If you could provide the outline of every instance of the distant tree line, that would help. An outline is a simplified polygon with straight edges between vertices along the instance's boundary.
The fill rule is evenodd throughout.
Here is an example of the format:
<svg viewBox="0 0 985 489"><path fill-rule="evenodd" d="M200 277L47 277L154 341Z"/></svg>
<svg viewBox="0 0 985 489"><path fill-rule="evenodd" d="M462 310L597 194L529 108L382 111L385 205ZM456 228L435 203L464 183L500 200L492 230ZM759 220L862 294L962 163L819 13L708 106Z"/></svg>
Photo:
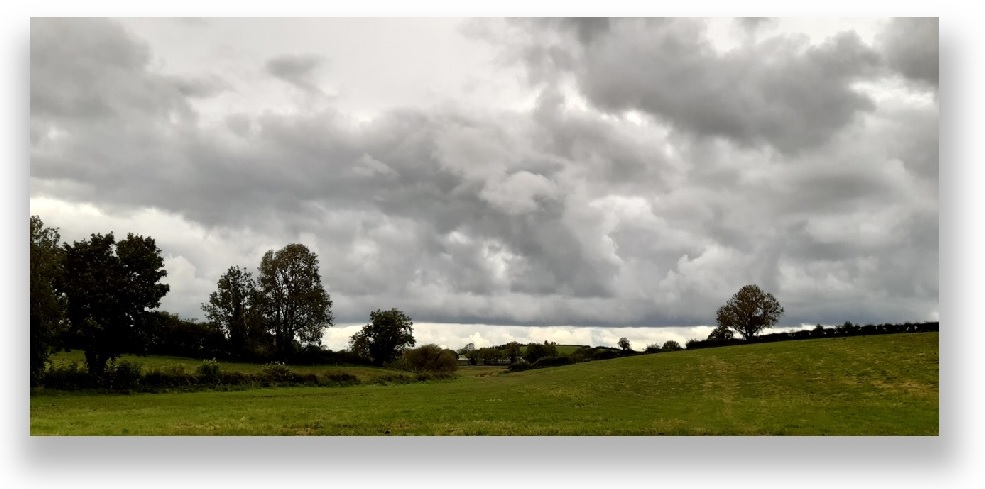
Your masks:
<svg viewBox="0 0 985 489"><path fill-rule="evenodd" d="M730 337L726 338L713 332L709 337L703 340L692 339L686 342L686 348L690 350L694 349L718 347L755 343L769 343L781 341L840 337L906 333L939 332L939 322L916 322L871 324L859 325L847 321L841 325L828 328L818 324L813 328L790 332L779 332L742 339Z"/></svg>

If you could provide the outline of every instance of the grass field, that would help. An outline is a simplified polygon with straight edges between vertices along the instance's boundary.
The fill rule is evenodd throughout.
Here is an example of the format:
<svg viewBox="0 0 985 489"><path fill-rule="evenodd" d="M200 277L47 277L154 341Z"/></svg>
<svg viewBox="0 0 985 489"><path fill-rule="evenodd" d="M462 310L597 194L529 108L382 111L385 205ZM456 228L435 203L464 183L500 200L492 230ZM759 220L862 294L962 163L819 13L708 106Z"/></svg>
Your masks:
<svg viewBox="0 0 985 489"><path fill-rule="evenodd" d="M938 435L939 427L938 332L794 341L646 355L508 374L495 367L465 367L456 380L400 385L367 385L338 388L299 387L169 394L96 395L67 393L31 396L31 435L698 435Z"/></svg>

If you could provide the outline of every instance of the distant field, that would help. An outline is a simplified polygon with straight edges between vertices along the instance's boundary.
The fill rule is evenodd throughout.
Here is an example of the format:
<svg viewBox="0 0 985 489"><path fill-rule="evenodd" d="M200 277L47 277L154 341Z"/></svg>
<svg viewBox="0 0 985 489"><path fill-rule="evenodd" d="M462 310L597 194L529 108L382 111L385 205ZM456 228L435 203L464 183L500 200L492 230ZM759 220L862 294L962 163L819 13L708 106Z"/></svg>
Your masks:
<svg viewBox="0 0 985 489"><path fill-rule="evenodd" d="M645 355L509 374L496 367L464 367L456 380L400 385L367 385L338 388L277 388L234 391L205 391L175 394L95 395L83 394L32 395L30 429L33 435L385 435L566 435L935 435L939 433L938 332L793 341Z"/></svg>

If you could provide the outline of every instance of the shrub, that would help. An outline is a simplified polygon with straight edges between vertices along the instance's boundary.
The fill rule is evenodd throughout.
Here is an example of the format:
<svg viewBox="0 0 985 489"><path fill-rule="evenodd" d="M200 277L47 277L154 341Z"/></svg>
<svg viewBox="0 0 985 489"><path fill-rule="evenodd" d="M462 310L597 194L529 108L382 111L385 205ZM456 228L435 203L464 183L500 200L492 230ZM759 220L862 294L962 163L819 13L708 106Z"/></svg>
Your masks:
<svg viewBox="0 0 985 489"><path fill-rule="evenodd" d="M360 383L359 379L355 375L343 372L337 373L330 373L323 376L320 385L327 386L340 386L338 387L357 385Z"/></svg>
<svg viewBox="0 0 985 489"><path fill-rule="evenodd" d="M261 367L261 374L264 379L274 383L289 383L298 382L303 380L301 376L286 365L281 362L271 362Z"/></svg>
<svg viewBox="0 0 985 489"><path fill-rule="evenodd" d="M88 373L88 371L77 362L72 362L68 364L53 365L43 373L41 383L45 388L64 390L75 390L93 388L98 387L98 379L94 376Z"/></svg>
<svg viewBox="0 0 985 489"><path fill-rule="evenodd" d="M677 351L683 349L679 343L674 340L668 340L662 345L661 351Z"/></svg>
<svg viewBox="0 0 985 489"><path fill-rule="evenodd" d="M202 364L197 367L196 372L197 374L204 383L214 385L218 384L222 379L221 370L219 362L214 359L210 360L204 360Z"/></svg>
<svg viewBox="0 0 985 489"><path fill-rule="evenodd" d="M117 362L111 363L105 371L105 379L108 388L115 390L130 390L135 389L139 386L141 381L142 367L139 363L124 360Z"/></svg>
<svg viewBox="0 0 985 489"><path fill-rule="evenodd" d="M562 366L575 364L569 357L563 356L554 356L552 357L543 357L539 359L531 365L531 368L540 368Z"/></svg>
<svg viewBox="0 0 985 489"><path fill-rule="evenodd" d="M619 356L619 352L617 350L601 348L598 348L593 352L592 357L593 360L606 360L616 358Z"/></svg>
<svg viewBox="0 0 985 489"><path fill-rule="evenodd" d="M436 373L449 375L457 371L458 367L457 354L450 350L445 350L434 344L427 344L417 348L405 350L395 366L402 369L418 373Z"/></svg>
<svg viewBox="0 0 985 489"><path fill-rule="evenodd" d="M661 348L659 344L655 343L654 344L646 345L648 346L644 349L645 353L659 353Z"/></svg>

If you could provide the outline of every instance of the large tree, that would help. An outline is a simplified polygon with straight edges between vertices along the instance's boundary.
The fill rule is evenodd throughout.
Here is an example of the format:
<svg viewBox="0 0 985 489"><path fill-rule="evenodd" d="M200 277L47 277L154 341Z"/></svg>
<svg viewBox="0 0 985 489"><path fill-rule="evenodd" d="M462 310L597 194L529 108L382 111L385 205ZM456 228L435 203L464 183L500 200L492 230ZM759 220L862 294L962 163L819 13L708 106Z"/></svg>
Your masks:
<svg viewBox="0 0 985 489"><path fill-rule="evenodd" d="M370 322L350 338L350 350L358 355L368 359L377 365L383 365L400 356L404 349L415 345L416 341L413 336L412 319L403 312L396 309L392 309L387 311L377 310L370 313Z"/></svg>
<svg viewBox="0 0 985 489"><path fill-rule="evenodd" d="M752 338L764 329L774 326L785 311L773 295L762 290L756 285L752 284L744 286L724 305L717 310L717 322L719 327L730 328L741 334L747 340Z"/></svg>
<svg viewBox="0 0 985 489"><path fill-rule="evenodd" d="M147 310L157 308L170 286L159 281L168 274L163 267L163 257L153 238L130 234L126 239L116 242L112 232L107 235L92 234L90 239L64 245L64 273L62 284L68 303L67 314L74 340L85 352L87 367L91 373L102 374L108 362L126 352L143 350L141 328L147 318Z"/></svg>
<svg viewBox="0 0 985 489"><path fill-rule="evenodd" d="M202 309L205 313L207 319L219 326L228 340L231 352L234 356L241 357L248 352L250 344L257 341L257 336L264 333L257 331L259 320L254 306L257 299L257 290L256 283L251 273L245 269L237 266L232 266L219 279L217 283L217 290L210 294L208 303L201 304Z"/></svg>
<svg viewBox="0 0 985 489"><path fill-rule="evenodd" d="M263 318L265 326L273 333L278 355L285 361L295 350L297 345L320 345L325 328L333 326L332 301L322 285L317 255L302 244L290 244L278 251L270 250L263 255L258 272L257 286L258 292L256 305Z"/></svg>
<svg viewBox="0 0 985 489"><path fill-rule="evenodd" d="M63 256L59 241L60 237L57 228L46 227L39 216L30 216L30 373L31 385L37 385L51 354L55 348L60 325L64 315L64 304L57 290L57 281L61 275Z"/></svg>

